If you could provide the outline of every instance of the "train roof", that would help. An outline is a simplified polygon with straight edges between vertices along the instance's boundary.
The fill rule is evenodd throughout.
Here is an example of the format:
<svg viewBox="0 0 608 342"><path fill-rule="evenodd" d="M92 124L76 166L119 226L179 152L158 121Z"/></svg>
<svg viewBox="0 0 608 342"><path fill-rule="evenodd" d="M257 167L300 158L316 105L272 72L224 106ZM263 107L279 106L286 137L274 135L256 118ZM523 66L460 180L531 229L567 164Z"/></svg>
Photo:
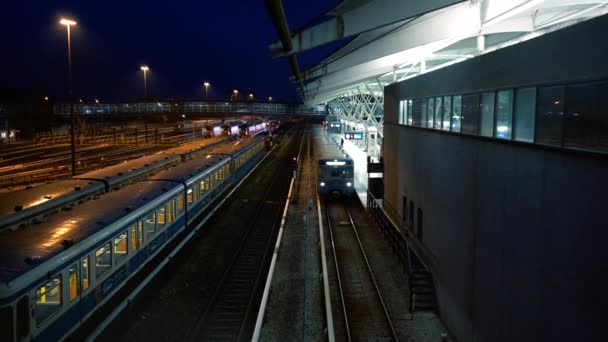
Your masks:
<svg viewBox="0 0 608 342"><path fill-rule="evenodd" d="M0 232L0 282L8 282L65 250L66 250L62 243L65 239L75 242L73 248L81 241L102 230L110 224L129 214L131 210L135 210L147 204L150 200L158 197L166 192L167 182L150 182L144 181L126 186L120 190L101 195L98 199L74 206L72 210L59 212L46 218L42 223L30 224L21 229L12 231L8 230ZM36 261L28 263L26 259L32 259Z"/></svg>
<svg viewBox="0 0 608 342"><path fill-rule="evenodd" d="M96 186L101 192L104 188L103 183L80 179L63 179L30 188L6 193L0 196L0 217L15 214L15 206L19 205L23 206L22 210L29 209L37 205L54 199L67 194L75 192L77 188L83 189L90 186Z"/></svg>
<svg viewBox="0 0 608 342"><path fill-rule="evenodd" d="M335 160L339 160L350 161L352 164L352 159L346 153L342 151L338 141L331 135L326 133L320 129L315 129L313 135L315 147L315 151L318 161Z"/></svg>
<svg viewBox="0 0 608 342"><path fill-rule="evenodd" d="M217 136L206 139L201 140L197 140L180 145L180 146L161 151L156 153L158 155L177 154L181 155L208 147L215 144L220 144L225 140L229 140L224 136Z"/></svg>

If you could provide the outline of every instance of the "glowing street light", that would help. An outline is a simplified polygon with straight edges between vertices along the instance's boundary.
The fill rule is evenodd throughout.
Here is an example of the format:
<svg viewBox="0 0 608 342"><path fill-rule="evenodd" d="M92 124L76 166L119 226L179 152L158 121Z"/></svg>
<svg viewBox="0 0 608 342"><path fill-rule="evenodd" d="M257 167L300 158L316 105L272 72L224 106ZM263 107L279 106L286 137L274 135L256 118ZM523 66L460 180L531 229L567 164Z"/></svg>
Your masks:
<svg viewBox="0 0 608 342"><path fill-rule="evenodd" d="M67 31L68 53L68 71L69 89L69 93L70 99L73 95L72 66L71 51L71 26L75 26L77 23L73 20L63 18L58 22L62 25L66 26ZM71 146L71 152L72 176L76 176L75 146L75 142L73 106L72 101L70 101L70 124Z"/></svg>
<svg viewBox="0 0 608 342"><path fill-rule="evenodd" d="M208 98L208 89L210 85L211 84L207 81L205 81L203 85L204 85L205 89L205 96L207 100Z"/></svg>
<svg viewBox="0 0 608 342"><path fill-rule="evenodd" d="M254 95L255 94L251 93L248 95L250 100L253 100L254 96Z"/></svg>
<svg viewBox="0 0 608 342"><path fill-rule="evenodd" d="M95 99L95 103L98 104L99 104L99 100L97 99Z"/></svg>
<svg viewBox="0 0 608 342"><path fill-rule="evenodd" d="M272 102L273 97L272 99L272 97L268 97L268 101L271 102Z"/></svg>
<svg viewBox="0 0 608 342"><path fill-rule="evenodd" d="M234 95L234 99L237 100L239 91L236 89L233 90Z"/></svg>
<svg viewBox="0 0 608 342"><path fill-rule="evenodd" d="M49 97L47 96L45 96L44 99L45 101L49 101Z"/></svg>
<svg viewBox="0 0 608 342"><path fill-rule="evenodd" d="M144 65L140 66L140 68L143 72L144 82L144 102L146 102L147 98L147 74L149 70L149 68L147 65Z"/></svg>

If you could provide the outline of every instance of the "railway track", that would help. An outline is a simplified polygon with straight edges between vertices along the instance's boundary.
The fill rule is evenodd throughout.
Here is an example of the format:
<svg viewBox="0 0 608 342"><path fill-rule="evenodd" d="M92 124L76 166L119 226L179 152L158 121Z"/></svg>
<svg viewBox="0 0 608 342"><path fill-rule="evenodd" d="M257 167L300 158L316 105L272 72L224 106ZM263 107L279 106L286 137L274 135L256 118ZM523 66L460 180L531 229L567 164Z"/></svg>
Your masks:
<svg viewBox="0 0 608 342"><path fill-rule="evenodd" d="M334 295L338 296L338 300L334 300L334 305L339 307L333 316L334 320L338 320L335 325L337 337L347 341L397 341L398 337L376 281L371 267L358 234L356 225L347 206L343 203L331 202L325 202L324 205L333 260Z"/></svg>
<svg viewBox="0 0 608 342"><path fill-rule="evenodd" d="M201 340L220 341L240 341L249 340L252 332L256 311L257 297L263 284L267 262L272 253L272 248L281 217L284 201L286 180L290 177L283 168L275 168L272 172L270 185L266 189L253 215L243 222L250 222L237 250L221 278L220 282L212 296L209 304L188 336L187 340L197 341Z"/></svg>

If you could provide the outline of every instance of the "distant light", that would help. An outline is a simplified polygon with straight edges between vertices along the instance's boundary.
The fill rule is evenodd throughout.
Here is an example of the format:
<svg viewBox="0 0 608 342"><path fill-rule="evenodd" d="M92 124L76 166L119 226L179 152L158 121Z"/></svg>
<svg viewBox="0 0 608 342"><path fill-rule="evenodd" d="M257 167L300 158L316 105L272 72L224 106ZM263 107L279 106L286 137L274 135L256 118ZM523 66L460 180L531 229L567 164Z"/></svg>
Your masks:
<svg viewBox="0 0 608 342"><path fill-rule="evenodd" d="M81 99L79 99L79 102L82 103L84 101Z"/></svg>
<svg viewBox="0 0 608 342"><path fill-rule="evenodd" d="M323 187L325 186L325 183L324 182L320 182L320 186Z"/></svg>
<svg viewBox="0 0 608 342"><path fill-rule="evenodd" d="M140 65L140 69L143 71L148 71L149 69L150 68L146 65L142 65L141 67Z"/></svg>
<svg viewBox="0 0 608 342"><path fill-rule="evenodd" d="M158 106L162 106L160 102L157 103Z"/></svg>
<svg viewBox="0 0 608 342"><path fill-rule="evenodd" d="M268 101L272 101L273 98L272 97L268 97Z"/></svg>
<svg viewBox="0 0 608 342"><path fill-rule="evenodd" d="M98 99L97 99L95 99L95 103L97 103L98 105L99 101Z"/></svg>
<svg viewBox="0 0 608 342"><path fill-rule="evenodd" d="M498 126L497 128L497 132L506 132L510 129L506 126Z"/></svg>
<svg viewBox="0 0 608 342"><path fill-rule="evenodd" d="M555 101L554 104L557 105L561 102L559 101Z"/></svg>
<svg viewBox="0 0 608 342"><path fill-rule="evenodd" d="M210 86L210 84L207 80L206 82L205 80L204 85L206 87Z"/></svg>
<svg viewBox="0 0 608 342"><path fill-rule="evenodd" d="M249 95L249 97L253 97L254 96L251 92Z"/></svg>
<svg viewBox="0 0 608 342"><path fill-rule="evenodd" d="M46 95L44 98L45 101L48 101L49 99L48 95L47 97Z"/></svg>
<svg viewBox="0 0 608 342"><path fill-rule="evenodd" d="M60 24L68 26L72 25L76 25L77 23L74 21L69 19L63 18L59 21Z"/></svg>
<svg viewBox="0 0 608 342"><path fill-rule="evenodd" d="M351 187L352 185L352 183L350 182L348 182L346 183L347 187Z"/></svg>
<svg viewBox="0 0 608 342"><path fill-rule="evenodd" d="M186 117L185 114L182 114L182 118L185 118Z"/></svg>
<svg viewBox="0 0 608 342"><path fill-rule="evenodd" d="M234 94L238 94L239 91L235 89L233 91Z"/></svg>

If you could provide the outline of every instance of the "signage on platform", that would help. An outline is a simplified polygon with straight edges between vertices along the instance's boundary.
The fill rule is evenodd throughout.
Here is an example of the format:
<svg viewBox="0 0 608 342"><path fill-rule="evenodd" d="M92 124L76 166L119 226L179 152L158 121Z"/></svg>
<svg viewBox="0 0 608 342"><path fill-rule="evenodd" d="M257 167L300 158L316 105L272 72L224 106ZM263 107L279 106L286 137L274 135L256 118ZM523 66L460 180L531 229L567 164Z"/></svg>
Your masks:
<svg viewBox="0 0 608 342"><path fill-rule="evenodd" d="M363 132L352 132L348 133L345 133L345 139L350 140L363 140Z"/></svg>

